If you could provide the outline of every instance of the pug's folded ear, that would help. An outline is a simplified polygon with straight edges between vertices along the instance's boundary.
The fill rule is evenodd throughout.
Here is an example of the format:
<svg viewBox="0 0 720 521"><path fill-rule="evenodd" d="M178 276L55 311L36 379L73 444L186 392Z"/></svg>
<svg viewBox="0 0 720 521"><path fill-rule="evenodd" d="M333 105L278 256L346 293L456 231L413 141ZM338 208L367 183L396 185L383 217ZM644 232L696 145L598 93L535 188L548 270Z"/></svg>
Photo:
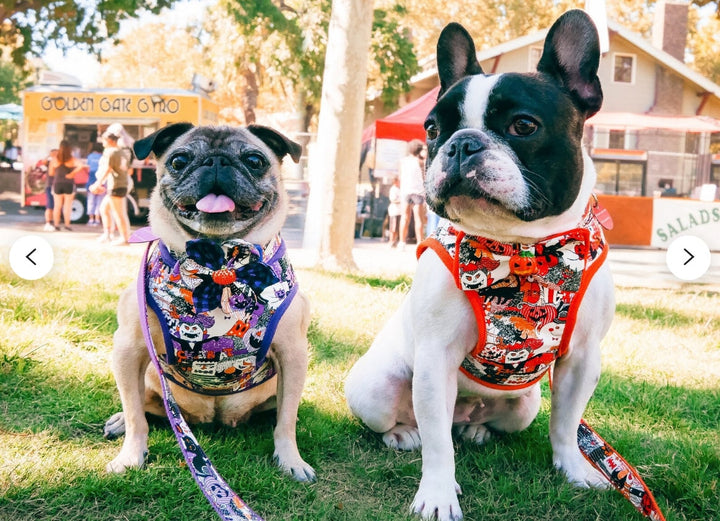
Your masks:
<svg viewBox="0 0 720 521"><path fill-rule="evenodd" d="M156 157L160 157L170 146L176 139L194 127L192 124L183 122L169 125L142 139L135 141L133 148L136 157L141 160L147 158L152 151Z"/></svg>
<svg viewBox="0 0 720 521"><path fill-rule="evenodd" d="M246 129L264 142L276 155L281 161L285 155L289 154L295 163L298 163L301 157L302 151L301 145L291 140L279 132L271 128L258 125L249 125Z"/></svg>

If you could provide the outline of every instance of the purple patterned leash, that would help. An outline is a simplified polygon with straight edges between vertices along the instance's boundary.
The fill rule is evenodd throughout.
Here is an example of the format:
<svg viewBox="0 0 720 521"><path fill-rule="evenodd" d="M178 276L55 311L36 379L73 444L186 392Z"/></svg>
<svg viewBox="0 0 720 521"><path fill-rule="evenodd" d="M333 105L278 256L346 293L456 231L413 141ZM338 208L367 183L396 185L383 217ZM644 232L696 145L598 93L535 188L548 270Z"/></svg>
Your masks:
<svg viewBox="0 0 720 521"><path fill-rule="evenodd" d="M137 284L138 299L140 307L140 324L151 359L160 377L165 409L173 431L177 439L184 458L197 484L209 502L223 521L263 521L262 517L255 512L234 492L220 475L197 441L185 420L167 384L163 370L158 360L148 324L146 290L147 292L147 263L149 253L156 238L149 229L141 229L133 235L130 242L142 242L149 241L143 257Z"/></svg>

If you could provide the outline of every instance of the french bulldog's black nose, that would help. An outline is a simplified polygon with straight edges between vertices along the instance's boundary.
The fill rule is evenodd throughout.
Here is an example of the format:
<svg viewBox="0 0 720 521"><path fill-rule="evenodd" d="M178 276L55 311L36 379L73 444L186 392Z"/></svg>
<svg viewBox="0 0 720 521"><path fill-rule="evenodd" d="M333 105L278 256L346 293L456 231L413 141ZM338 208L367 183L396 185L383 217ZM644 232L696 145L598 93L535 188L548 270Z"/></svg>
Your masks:
<svg viewBox="0 0 720 521"><path fill-rule="evenodd" d="M483 136L475 132L474 133L455 136L449 146L447 156L451 158L457 158L462 162L464 159L481 152L488 148L488 144L486 139L483 139Z"/></svg>
<svg viewBox="0 0 720 521"><path fill-rule="evenodd" d="M223 156L209 156L202 164L203 166L210 167L220 166L221 167L226 167L232 165L229 159Z"/></svg>
<svg viewBox="0 0 720 521"><path fill-rule="evenodd" d="M460 152L461 158L466 157L472 155L481 151L485 148L484 144L474 140L465 140L459 143L453 143L450 147L448 154L449 157L454 157Z"/></svg>

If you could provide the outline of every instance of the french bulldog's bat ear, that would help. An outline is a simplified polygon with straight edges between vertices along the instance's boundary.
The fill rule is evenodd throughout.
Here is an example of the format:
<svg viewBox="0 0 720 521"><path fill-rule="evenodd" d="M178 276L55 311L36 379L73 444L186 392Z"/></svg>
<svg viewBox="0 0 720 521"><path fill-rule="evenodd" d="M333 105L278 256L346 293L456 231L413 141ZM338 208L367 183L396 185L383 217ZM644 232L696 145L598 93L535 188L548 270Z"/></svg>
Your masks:
<svg viewBox="0 0 720 521"><path fill-rule="evenodd" d="M156 157L160 157L177 138L188 131L194 126L190 123L175 123L167 126L142 139L135 141L133 147L134 152L137 158L142 160L148 157L152 151Z"/></svg>
<svg viewBox="0 0 720 521"><path fill-rule="evenodd" d="M457 23L450 23L442 31L438 40L436 58L441 87L438 98L448 90L455 83L466 76L484 73L477 59L474 41L464 27Z"/></svg>
<svg viewBox="0 0 720 521"><path fill-rule="evenodd" d="M599 111L603 100L603 95L599 79L597 75L600 57L599 39L596 27L588 15L583 10L575 9L565 13L551 26L545 41L543 53L537 67L538 71L552 76L570 92L579 108L584 112L587 118Z"/></svg>
<svg viewBox="0 0 720 521"><path fill-rule="evenodd" d="M295 163L298 163L302 154L302 146L286 137L274 129L268 127L257 125L249 125L246 129L261 140L275 153L278 158L282 160L285 155L289 154Z"/></svg>

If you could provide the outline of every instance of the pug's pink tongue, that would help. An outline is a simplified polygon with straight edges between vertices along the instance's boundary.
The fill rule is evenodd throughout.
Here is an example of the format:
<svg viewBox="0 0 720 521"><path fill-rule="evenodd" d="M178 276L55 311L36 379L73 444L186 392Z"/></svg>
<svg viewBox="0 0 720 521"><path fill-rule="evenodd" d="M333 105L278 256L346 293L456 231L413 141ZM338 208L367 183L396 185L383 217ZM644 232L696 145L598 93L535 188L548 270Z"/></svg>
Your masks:
<svg viewBox="0 0 720 521"><path fill-rule="evenodd" d="M235 208L235 204L230 198L225 195L217 195L211 193L196 202L196 208L200 211L207 213L213 213L232 212Z"/></svg>

